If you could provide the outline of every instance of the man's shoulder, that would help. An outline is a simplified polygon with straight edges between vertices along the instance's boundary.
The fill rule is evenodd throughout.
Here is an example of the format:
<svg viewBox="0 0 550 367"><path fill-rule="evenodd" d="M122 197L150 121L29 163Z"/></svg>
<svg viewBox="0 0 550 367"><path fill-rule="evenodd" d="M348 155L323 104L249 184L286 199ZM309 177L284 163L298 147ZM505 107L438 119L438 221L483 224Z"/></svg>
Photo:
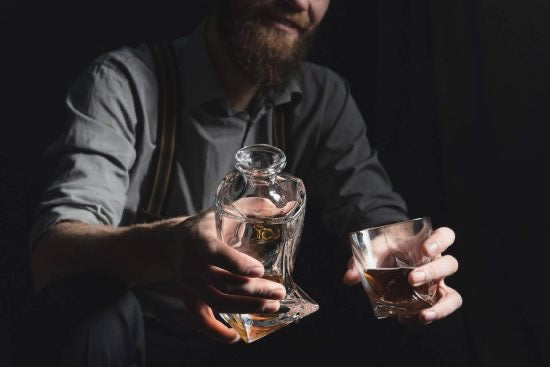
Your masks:
<svg viewBox="0 0 550 367"><path fill-rule="evenodd" d="M149 51L147 45L143 44L139 44L134 46L122 46L116 49L104 53L96 57L90 64L90 68L95 69L106 69L116 73L120 73L133 79L139 78L145 74L150 74L154 69L152 56Z"/></svg>

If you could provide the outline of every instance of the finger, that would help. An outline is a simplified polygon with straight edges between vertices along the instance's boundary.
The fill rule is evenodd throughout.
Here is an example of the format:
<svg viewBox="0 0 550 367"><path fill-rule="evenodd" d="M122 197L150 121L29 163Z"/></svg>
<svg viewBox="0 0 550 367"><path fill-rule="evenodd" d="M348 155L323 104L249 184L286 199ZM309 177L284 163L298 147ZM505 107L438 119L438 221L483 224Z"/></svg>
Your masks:
<svg viewBox="0 0 550 367"><path fill-rule="evenodd" d="M286 295L286 289L282 284L263 278L252 278L235 275L223 269L216 267L210 267L210 271L206 274L206 279L209 283L222 292L229 295L236 295L277 300L284 299Z"/></svg>
<svg viewBox="0 0 550 367"><path fill-rule="evenodd" d="M240 338L238 333L233 329L225 325L215 318L211 308L200 299L195 299L191 304L193 314L198 328L201 332L215 340L228 344L237 342Z"/></svg>
<svg viewBox="0 0 550 367"><path fill-rule="evenodd" d="M441 281L438 291L441 297L435 305L430 308L423 310L419 313L419 321L424 324L428 324L432 322L446 317L453 312L460 308L463 302L461 295L455 290L445 285L443 281Z"/></svg>
<svg viewBox="0 0 550 367"><path fill-rule="evenodd" d="M348 263L348 267L343 277L343 282L344 284L349 286L354 285L360 282L360 278L355 267L355 263L353 257L349 259Z"/></svg>
<svg viewBox="0 0 550 367"><path fill-rule="evenodd" d="M439 280L455 273L458 269L458 262L452 255L446 255L436 259L431 262L416 269L410 273L408 279L410 284L414 286L418 286L434 280Z"/></svg>
<svg viewBox="0 0 550 367"><path fill-rule="evenodd" d="M425 252L429 256L434 257L440 254L453 244L455 239L455 235L454 231L447 227L440 227L434 231L424 243L423 247Z"/></svg>
<svg viewBox="0 0 550 367"><path fill-rule="evenodd" d="M204 285L195 293L201 296L209 306L219 312L234 313L273 313L279 310L280 306L280 301L254 297L239 296L226 294L211 285Z"/></svg>
<svg viewBox="0 0 550 367"><path fill-rule="evenodd" d="M209 263L213 265L221 268L238 275L253 277L258 277L262 276L264 272L264 268L261 262L246 254L240 252L234 249L223 242L216 239L209 240L210 253L208 257Z"/></svg>

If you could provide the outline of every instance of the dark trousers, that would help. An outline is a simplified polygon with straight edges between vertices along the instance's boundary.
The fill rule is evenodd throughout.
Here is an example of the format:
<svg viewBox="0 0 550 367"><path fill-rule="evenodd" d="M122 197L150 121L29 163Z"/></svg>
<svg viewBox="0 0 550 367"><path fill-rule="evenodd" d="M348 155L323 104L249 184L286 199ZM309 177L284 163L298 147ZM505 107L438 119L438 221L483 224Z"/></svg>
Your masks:
<svg viewBox="0 0 550 367"><path fill-rule="evenodd" d="M17 366L145 366L145 342L143 317L138 301L130 291L112 279L101 277L77 277L57 282L39 294L31 311L15 332Z"/></svg>
<svg viewBox="0 0 550 367"><path fill-rule="evenodd" d="M231 345L223 345L195 332L176 333L143 316L139 302L132 292L110 278L82 278L62 281L41 293L39 306L16 331L16 366L102 366L141 366L154 367L244 365L260 364L264 367L279 366L288 362L312 365L330 363L337 365L353 364L359 354L369 353L369 364L380 366L400 366L411 362L409 356L422 356L422 366L470 366L468 351L459 343L462 333L460 328L448 328L455 325L449 317L447 327L444 320L426 327L402 327L394 319L374 320L361 287L341 288L341 293L326 292L322 303L323 307L315 314L251 344L239 343ZM338 305L329 303L331 297L342 302ZM316 299L323 293L319 292Z"/></svg>
<svg viewBox="0 0 550 367"><path fill-rule="evenodd" d="M196 332L187 331L179 333L168 330L152 319L144 318L139 301L131 291L111 278L92 276L69 278L54 284L39 294L35 306L30 314L15 332L16 366L69 366L74 367L85 366L96 367L125 366L156 367L189 366L207 366L238 356L244 346L227 346L213 341Z"/></svg>

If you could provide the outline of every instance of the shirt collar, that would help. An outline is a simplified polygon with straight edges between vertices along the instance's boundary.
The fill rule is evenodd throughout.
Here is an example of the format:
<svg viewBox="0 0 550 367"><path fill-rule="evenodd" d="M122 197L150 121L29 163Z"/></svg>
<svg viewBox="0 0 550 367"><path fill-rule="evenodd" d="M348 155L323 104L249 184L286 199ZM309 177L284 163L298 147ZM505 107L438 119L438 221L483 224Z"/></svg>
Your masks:
<svg viewBox="0 0 550 367"><path fill-rule="evenodd" d="M183 101L188 111L195 109L206 103L216 99L222 99L226 102L225 95L210 58L206 42L206 27L208 23L208 19L206 19L192 32L190 36L177 39L174 43L176 47L176 52L180 61L182 61L183 66L180 66L181 79L183 83L182 95ZM299 103L302 97L302 91L298 80L298 76L294 76L284 89L278 91L270 90L265 92L266 102L276 106L290 102Z"/></svg>
<svg viewBox="0 0 550 367"><path fill-rule="evenodd" d="M292 102L294 105L300 102L302 98L302 90L300 84L298 80L299 76L295 75L289 82L284 89L280 90L270 90L266 92L266 99L270 102L275 106L284 104Z"/></svg>

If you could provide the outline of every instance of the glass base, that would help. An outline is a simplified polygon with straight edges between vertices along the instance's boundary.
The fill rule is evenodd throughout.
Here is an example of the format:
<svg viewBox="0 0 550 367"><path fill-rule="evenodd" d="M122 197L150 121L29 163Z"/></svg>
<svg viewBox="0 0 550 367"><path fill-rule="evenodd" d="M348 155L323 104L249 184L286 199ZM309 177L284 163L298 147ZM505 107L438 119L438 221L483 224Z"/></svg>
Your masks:
<svg viewBox="0 0 550 367"><path fill-rule="evenodd" d="M221 313L220 317L230 325L234 329L237 331L243 341L250 343L259 339L290 324L307 316L318 310L319 306L304 292L297 286L285 299L280 302L280 308L276 313L262 314L229 314Z"/></svg>
<svg viewBox="0 0 550 367"><path fill-rule="evenodd" d="M418 313L423 309L431 307L435 302L428 302L417 297L414 301L405 302L401 303L386 303L378 301L379 302L371 302L373 306L374 316L379 319L389 317L403 315L413 315Z"/></svg>

